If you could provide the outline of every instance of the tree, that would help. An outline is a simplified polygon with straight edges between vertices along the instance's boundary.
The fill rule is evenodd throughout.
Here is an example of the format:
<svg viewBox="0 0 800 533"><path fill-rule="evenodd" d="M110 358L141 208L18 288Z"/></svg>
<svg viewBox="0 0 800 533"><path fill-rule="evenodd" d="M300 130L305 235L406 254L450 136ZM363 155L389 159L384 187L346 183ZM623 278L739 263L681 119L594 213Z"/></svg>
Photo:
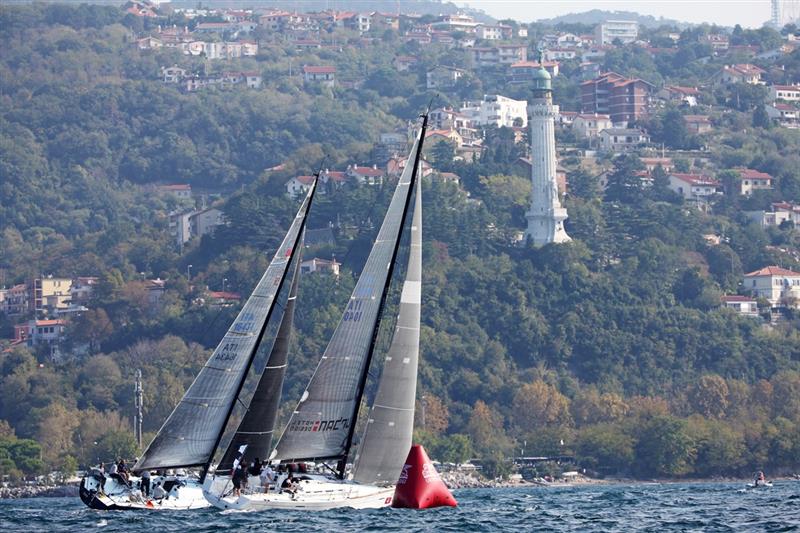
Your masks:
<svg viewBox="0 0 800 533"><path fill-rule="evenodd" d="M634 458L634 439L623 431L617 424L600 424L585 428L580 432L576 447L579 464L605 474L612 474L630 468Z"/></svg>
<svg viewBox="0 0 800 533"><path fill-rule="evenodd" d="M635 463L638 474L646 476L679 476L690 473L695 454L695 450L687 433L687 425L685 421L669 416L658 416L647 421L637 429L637 437L635 447Z"/></svg>
<svg viewBox="0 0 800 533"><path fill-rule="evenodd" d="M569 191L570 194L585 200L593 200L598 198L601 192L599 182L597 177L591 175L580 167L579 169L573 172L568 175Z"/></svg>
<svg viewBox="0 0 800 533"><path fill-rule="evenodd" d="M489 454L502 453L509 448L509 442L504 430L502 416L482 401L478 399L474 406L467 427L468 434L479 452L485 454Z"/></svg>
<svg viewBox="0 0 800 533"><path fill-rule="evenodd" d="M642 181L640 173L644 170L644 166L639 158L634 155L620 155L614 161L614 171L609 175L604 199L608 202L619 202L627 204L638 204L643 198L643 190Z"/></svg>
<svg viewBox="0 0 800 533"><path fill-rule="evenodd" d="M435 144L431 150L431 154L434 161L440 170L444 170L450 167L455 156L456 149L454 142L447 140L440 140Z"/></svg>
<svg viewBox="0 0 800 533"><path fill-rule="evenodd" d="M569 413L569 400L554 387L538 379L532 383L523 385L515 395L512 404L512 410L514 417L514 423L524 432L535 431L543 426L567 424L571 421Z"/></svg>
<svg viewBox="0 0 800 533"><path fill-rule="evenodd" d="M664 115L662 119L663 139L667 146L674 149L683 149L688 147L689 136L684 119L680 111L676 109L669 109Z"/></svg>
<svg viewBox="0 0 800 533"><path fill-rule="evenodd" d="M726 381L722 377L712 374L702 376L689 390L689 400L694 412L698 413L706 417L717 418L723 417L729 405L728 398L728 387Z"/></svg>
<svg viewBox="0 0 800 533"><path fill-rule="evenodd" d="M768 129L773 125L770 118L763 103L761 103L755 107L753 114L753 126Z"/></svg>

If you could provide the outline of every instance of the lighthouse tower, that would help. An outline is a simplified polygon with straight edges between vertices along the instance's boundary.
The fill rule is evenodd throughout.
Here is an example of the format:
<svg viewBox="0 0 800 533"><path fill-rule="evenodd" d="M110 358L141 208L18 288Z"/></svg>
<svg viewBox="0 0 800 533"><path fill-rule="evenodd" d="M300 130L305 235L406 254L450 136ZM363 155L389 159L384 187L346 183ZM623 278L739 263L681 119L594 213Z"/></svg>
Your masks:
<svg viewBox="0 0 800 533"><path fill-rule="evenodd" d="M564 228L564 221L567 217L567 210L560 204L556 175L557 162L555 146L554 121L560 110L552 102L551 76L544 68L543 52L539 51L540 69L534 72L532 91L532 98L528 105L531 149L532 185L532 197L530 209L526 214L528 224L525 236L531 240L534 246L542 246L549 243L562 243L571 241Z"/></svg>

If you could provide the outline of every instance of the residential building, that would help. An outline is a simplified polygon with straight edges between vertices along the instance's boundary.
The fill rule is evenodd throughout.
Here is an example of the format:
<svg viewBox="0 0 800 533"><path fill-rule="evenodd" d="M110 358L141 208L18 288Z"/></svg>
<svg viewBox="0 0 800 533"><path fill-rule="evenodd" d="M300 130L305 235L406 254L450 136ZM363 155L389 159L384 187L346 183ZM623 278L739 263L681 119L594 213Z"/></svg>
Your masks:
<svg viewBox="0 0 800 533"><path fill-rule="evenodd" d="M517 84L530 84L535 78L535 74L542 66L550 75L552 79L559 74L559 62L545 61L541 64L533 61L521 61L510 65L508 72L508 78L510 83Z"/></svg>
<svg viewBox="0 0 800 533"><path fill-rule="evenodd" d="M723 308L731 309L743 316L754 317L754 318L759 316L758 305L756 300L750 297L738 295L724 295L721 299Z"/></svg>
<svg viewBox="0 0 800 533"><path fill-rule="evenodd" d="M781 100L789 102L800 102L800 85L773 85L769 87L770 93L770 98L772 101Z"/></svg>
<svg viewBox="0 0 800 533"><path fill-rule="evenodd" d="M527 49L525 45L511 45L500 45L492 47L474 47L469 49L468 52L471 56L474 65L480 67L496 67L506 65L510 65L527 60Z"/></svg>
<svg viewBox="0 0 800 533"><path fill-rule="evenodd" d="M711 83L716 85L723 84L733 84L737 83L756 84L763 84L762 76L766 71L752 64L736 64L734 65L726 65L711 78Z"/></svg>
<svg viewBox="0 0 800 533"><path fill-rule="evenodd" d="M602 151L616 153L629 152L633 151L649 142L649 137L643 130L636 128L609 128L599 132L599 147Z"/></svg>
<svg viewBox="0 0 800 533"><path fill-rule="evenodd" d="M192 190L190 184L167 184L165 185L158 185L156 188L158 192L171 194L178 198L187 199L192 199Z"/></svg>
<svg viewBox="0 0 800 533"><path fill-rule="evenodd" d="M418 58L414 56L398 56L394 58L393 64L395 68L398 72L403 72L407 71L414 65L418 62Z"/></svg>
<svg viewBox="0 0 800 533"><path fill-rule="evenodd" d="M180 83L181 80L185 78L187 74L187 70L179 67L176 65L171 67L162 67L161 70L163 78L163 83Z"/></svg>
<svg viewBox="0 0 800 533"><path fill-rule="evenodd" d="M212 308L230 307L237 304L241 301L241 295L237 293L228 291L213 291L207 290L205 294L204 303Z"/></svg>
<svg viewBox="0 0 800 533"><path fill-rule="evenodd" d="M462 14L455 14L453 15L444 15L437 21L431 24L432 28L451 32L456 31L462 31L466 33L475 33L480 23L475 22L474 18L470 16Z"/></svg>
<svg viewBox="0 0 800 533"><path fill-rule="evenodd" d="M13 344L18 344L23 343L31 347L45 344L53 346L57 344L62 338L64 334L66 326L66 321L62 319L49 319L45 320L30 320L26 323L20 324L14 326L14 340ZM54 346L53 353L57 353L57 350Z"/></svg>
<svg viewBox="0 0 800 533"><path fill-rule="evenodd" d="M460 111L472 125L483 126L493 125L499 127L527 126L527 102L513 99L504 96L493 94L495 95L487 95L480 101L465 102Z"/></svg>
<svg viewBox="0 0 800 533"><path fill-rule="evenodd" d="M779 226L785 222L790 222L800 228L800 205L784 202L772 203L772 211L766 211L762 210L756 211L751 211L745 212L746 216L763 227L772 227Z"/></svg>
<svg viewBox="0 0 800 533"><path fill-rule="evenodd" d="M558 61L575 59L578 55L578 50L571 48L549 48L544 51L544 61Z"/></svg>
<svg viewBox="0 0 800 533"><path fill-rule="evenodd" d="M688 132L692 134L702 134L712 130L712 126L709 115L684 115L683 118Z"/></svg>
<svg viewBox="0 0 800 533"><path fill-rule="evenodd" d="M55 278L51 275L34 279L31 288L31 295L30 300L33 304L33 309L35 313L54 312L58 309L65 309L69 307L71 295L70 291L72 284L72 279L66 278Z"/></svg>
<svg viewBox="0 0 800 533"><path fill-rule="evenodd" d="M666 172L671 172L673 169L673 163L671 158L665 157L643 157L639 159L644 165L647 172L652 173L659 165Z"/></svg>
<svg viewBox="0 0 800 533"><path fill-rule="evenodd" d="M750 196L754 190L768 190L773 188L772 180L772 176L766 173L760 172L756 170L743 168L734 169L739 175L739 194Z"/></svg>
<svg viewBox="0 0 800 533"><path fill-rule="evenodd" d="M587 113L595 113L608 114L614 124L626 124L640 119L650 114L652 96L654 89L653 85L641 79L628 79L614 72L608 72L592 80L587 80L581 84L581 90L582 112Z"/></svg>
<svg viewBox="0 0 800 533"><path fill-rule="evenodd" d="M476 37L480 39L489 40L500 40L503 38L503 34L502 30L500 26L487 25L483 24L479 24L476 28Z"/></svg>
<svg viewBox="0 0 800 533"><path fill-rule="evenodd" d="M301 261L300 270L302 274L308 274L316 272L330 272L333 276L338 277L340 272L340 263L334 258L331 260L321 259L316 257L302 262Z"/></svg>
<svg viewBox="0 0 800 533"><path fill-rule="evenodd" d="M707 176L699 174L675 173L669 173L669 188L680 195L685 199L697 202L706 202L712 197L722 193L722 187L720 182Z"/></svg>
<svg viewBox="0 0 800 533"><path fill-rule="evenodd" d="M383 183L384 171L375 165L371 167L365 166L352 165L347 167L345 174L347 178L356 180L359 184L366 185L380 185Z"/></svg>
<svg viewBox="0 0 800 533"><path fill-rule="evenodd" d="M224 224L224 217L222 211L216 208L211 207L199 210L177 211L169 214L169 225L178 246L182 246L192 238L212 234L217 227Z"/></svg>
<svg viewBox="0 0 800 533"><path fill-rule="evenodd" d="M145 287L147 291L148 299L148 305L151 311L154 311L160 308L162 298L166 292L165 280L160 279L161 278L151 279L145 281Z"/></svg>
<svg viewBox="0 0 800 533"><path fill-rule="evenodd" d="M699 89L695 87L671 86L666 86L657 93L657 97L667 102L669 102L686 105L690 107L697 105L697 99L700 93Z"/></svg>
<svg viewBox="0 0 800 533"><path fill-rule="evenodd" d="M597 137L600 132L606 129L613 128L613 123L609 115L596 113L588 114L576 114L572 122L572 128L580 138L592 138Z"/></svg>
<svg viewBox="0 0 800 533"><path fill-rule="evenodd" d="M780 102L775 102L775 103L765 106L766 113L775 123L782 127L792 129L796 129L800 127L800 113L797 108L791 104Z"/></svg>
<svg viewBox="0 0 800 533"><path fill-rule="evenodd" d="M77 277L73 282L70 291L70 301L72 305L87 303L91 298L94 288L99 281L99 277Z"/></svg>
<svg viewBox="0 0 800 533"><path fill-rule="evenodd" d="M638 40L638 23L634 21L615 20L610 20L598 25L595 29L595 39L596 43L602 45L613 44L617 40L623 44L627 44Z"/></svg>
<svg viewBox="0 0 800 533"><path fill-rule="evenodd" d="M768 266L743 276L743 288L749 291L757 298L765 298L773 307L782 306L797 307L800 300L800 273L777 266Z"/></svg>
<svg viewBox="0 0 800 533"><path fill-rule="evenodd" d="M699 43L710 45L714 52L721 52L729 50L729 39L727 35L719 34L707 34L699 38Z"/></svg>
<svg viewBox="0 0 800 533"><path fill-rule="evenodd" d="M426 77L426 87L429 89L448 89L454 87L458 81L467 71L454 67L440 65L427 72Z"/></svg>
<svg viewBox="0 0 800 533"><path fill-rule="evenodd" d="M305 83L311 84L316 83L333 88L335 83L336 66L304 66L302 69Z"/></svg>
<svg viewBox="0 0 800 533"><path fill-rule="evenodd" d="M0 312L8 316L14 316L27 313L29 308L29 300L30 292L26 284L18 284L6 289L0 289Z"/></svg>

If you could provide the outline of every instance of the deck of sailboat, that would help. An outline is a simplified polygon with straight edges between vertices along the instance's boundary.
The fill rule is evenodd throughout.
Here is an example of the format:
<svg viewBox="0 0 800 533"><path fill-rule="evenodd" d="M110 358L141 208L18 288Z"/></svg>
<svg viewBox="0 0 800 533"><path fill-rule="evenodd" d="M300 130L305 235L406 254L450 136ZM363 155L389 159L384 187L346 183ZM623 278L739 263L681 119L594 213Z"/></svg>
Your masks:
<svg viewBox="0 0 800 533"><path fill-rule="evenodd" d="M294 495L284 491L276 490L269 492L246 492L239 496L228 495L220 498L219 483L226 483L225 479L217 478L213 484L205 490L206 499L216 507L227 510L256 511L269 509L322 510L348 507L358 509L380 508L390 506L395 488L362 484L349 480L341 480L335 477L315 474L301 475L297 491Z"/></svg>

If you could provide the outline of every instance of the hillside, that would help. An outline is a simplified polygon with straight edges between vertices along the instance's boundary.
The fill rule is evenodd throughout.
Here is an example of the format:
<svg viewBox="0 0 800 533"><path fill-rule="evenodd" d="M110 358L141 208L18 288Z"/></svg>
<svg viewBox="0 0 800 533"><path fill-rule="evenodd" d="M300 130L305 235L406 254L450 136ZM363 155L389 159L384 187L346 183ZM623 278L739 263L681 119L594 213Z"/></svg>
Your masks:
<svg viewBox="0 0 800 533"><path fill-rule="evenodd" d="M33 312L1 315L0 392L0 473L15 477L137 454L130 427L134 371L141 368L145 382L145 432L152 437L236 314L238 304L214 293L249 294L298 205L285 188L291 178L312 173L323 162L332 171L385 167L380 134L403 134L438 91L437 106L453 106L494 93L525 99L527 86L511 82L502 68L476 66L466 50L437 43L419 44L388 28L360 35L350 28L334 28L319 47L298 47L283 36L256 29L257 54L224 60L184 54L176 47L143 48L140 40L173 27L196 31L202 21L168 17L145 20L114 7L0 6L0 196L0 280L9 288L49 275L63 279L97 278L85 307L68 319L58 344L11 343L17 325L44 316ZM582 466L602 474L624 473L638 476L739 475L758 468L779 471L800 468L800 318L793 302L759 302L761 317L745 316L720 306L722 294L746 294L742 275L772 264L800 271L800 230L789 224L761 227L744 214L784 202L800 203L800 134L758 118L766 99L764 87L718 87L703 94L699 109L713 118L714 130L702 135L686 131L680 108L668 103L637 125L648 128L657 147L621 156L598 156L584 166L586 146L570 129L559 127L558 136L569 185L566 203L571 244L536 249L513 244L524 227L531 183L518 158L528 154L511 127L484 127L478 156L470 163L445 142L431 148L428 158L437 171L425 180L422 360L419 383L418 437L441 460L483 459L488 472L507 473L507 459L518 453L575 455ZM384 186L361 183L352 176L328 187L315 206L308 226L330 235L306 253L342 262L340 276L316 273L303 277L284 406L285 415L299 396L350 293L388 201L393 178L387 174ZM601 67L664 84L691 85L710 78L731 59L692 60L709 51L686 31L671 53L654 57L635 45L608 51ZM700 207L669 189L663 167L643 182L644 159L668 150L681 172L711 173L728 188ZM226 221L212 233L175 243L176 212L217 208ZM567 59L554 83L556 102L568 111L579 106L579 61ZM734 190L740 167L771 174L775 186L746 196ZM437 65L456 65L466 72L454 87L427 90L426 72ZM788 83L800 73L800 51L780 58L783 70L761 62L774 81ZM192 90L167 80L163 67L185 68L187 80L230 80ZM336 67L333 88L302 77L304 65ZM758 30L731 38L769 45L781 36ZM157 187L190 184L191 200ZM396 56L418 60L409 70L397 70ZM200 36L197 42L222 42L232 36ZM250 87L238 79L259 76L261 83Z"/></svg>
<svg viewBox="0 0 800 533"><path fill-rule="evenodd" d="M588 11L579 13L572 13L547 19L541 19L536 22L547 25L570 24L578 24L595 25L610 20L621 20L634 21L645 27L652 28L656 28L660 26L674 26L680 28L689 27L688 23L662 17L656 17L649 15L642 15L638 13L629 11L609 11L598 9L593 9Z"/></svg>

